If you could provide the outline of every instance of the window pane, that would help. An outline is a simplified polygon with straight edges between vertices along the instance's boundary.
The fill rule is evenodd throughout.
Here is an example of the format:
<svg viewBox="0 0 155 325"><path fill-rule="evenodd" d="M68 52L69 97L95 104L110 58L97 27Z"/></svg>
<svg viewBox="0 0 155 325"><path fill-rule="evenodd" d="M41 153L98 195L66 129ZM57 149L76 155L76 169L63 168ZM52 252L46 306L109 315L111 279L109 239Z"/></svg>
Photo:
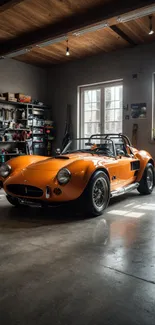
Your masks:
<svg viewBox="0 0 155 325"><path fill-rule="evenodd" d="M85 123L84 126L84 137L90 137L92 133L92 123Z"/></svg>
<svg viewBox="0 0 155 325"><path fill-rule="evenodd" d="M117 133L121 133L122 131L122 122L115 122L115 132Z"/></svg>
<svg viewBox="0 0 155 325"><path fill-rule="evenodd" d="M108 87L110 88L105 88L105 100L107 101L111 101L115 100L115 87Z"/></svg>
<svg viewBox="0 0 155 325"><path fill-rule="evenodd" d="M120 109L115 109L115 121L122 121L122 110Z"/></svg>
<svg viewBox="0 0 155 325"><path fill-rule="evenodd" d="M91 102L91 91L89 90L85 91L84 92L84 102L87 103Z"/></svg>
<svg viewBox="0 0 155 325"><path fill-rule="evenodd" d="M92 111L92 120L93 122L98 121L99 123L100 119L100 111L98 110L94 111Z"/></svg>
<svg viewBox="0 0 155 325"><path fill-rule="evenodd" d="M87 104L84 104L84 111L89 110L91 110L91 103Z"/></svg>
<svg viewBox="0 0 155 325"><path fill-rule="evenodd" d="M92 102L95 102L100 101L100 90L92 90ZM99 99L98 100L98 98L99 98Z"/></svg>
<svg viewBox="0 0 155 325"><path fill-rule="evenodd" d="M111 109L115 107L115 102L113 101L107 101L105 104L106 108L105 106L106 109Z"/></svg>
<svg viewBox="0 0 155 325"><path fill-rule="evenodd" d="M113 121L115 120L115 117L114 110L106 110L106 122Z"/></svg>
<svg viewBox="0 0 155 325"><path fill-rule="evenodd" d="M108 122L110 123L105 123L105 133L115 133L115 122Z"/></svg>
<svg viewBox="0 0 155 325"><path fill-rule="evenodd" d="M85 115L84 120L86 122L91 122L92 120L92 112L90 111L85 111Z"/></svg>
<svg viewBox="0 0 155 325"><path fill-rule="evenodd" d="M115 104L115 108L122 108L122 102L120 101L116 101L114 102Z"/></svg>
<svg viewBox="0 0 155 325"><path fill-rule="evenodd" d="M98 109L99 111L100 107L100 102L95 102L97 103L92 103L92 108L93 110L96 109L94 110Z"/></svg>
<svg viewBox="0 0 155 325"><path fill-rule="evenodd" d="M115 100L119 100L120 98L120 86L116 86L118 87L115 87Z"/></svg>
<svg viewBox="0 0 155 325"><path fill-rule="evenodd" d="M100 133L100 124L98 123L92 123L92 134L95 134Z"/></svg>

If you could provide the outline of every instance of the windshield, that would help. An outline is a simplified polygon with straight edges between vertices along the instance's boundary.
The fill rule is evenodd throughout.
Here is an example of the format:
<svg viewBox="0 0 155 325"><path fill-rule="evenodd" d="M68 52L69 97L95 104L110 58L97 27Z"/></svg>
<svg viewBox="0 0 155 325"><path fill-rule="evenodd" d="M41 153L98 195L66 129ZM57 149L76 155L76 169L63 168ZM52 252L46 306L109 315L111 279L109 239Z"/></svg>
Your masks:
<svg viewBox="0 0 155 325"><path fill-rule="evenodd" d="M93 155L95 154L102 155L110 157L114 157L115 155L113 141L110 139L97 139L92 138L94 139L78 139L70 141L70 142L63 151L62 154L77 153L89 153Z"/></svg>

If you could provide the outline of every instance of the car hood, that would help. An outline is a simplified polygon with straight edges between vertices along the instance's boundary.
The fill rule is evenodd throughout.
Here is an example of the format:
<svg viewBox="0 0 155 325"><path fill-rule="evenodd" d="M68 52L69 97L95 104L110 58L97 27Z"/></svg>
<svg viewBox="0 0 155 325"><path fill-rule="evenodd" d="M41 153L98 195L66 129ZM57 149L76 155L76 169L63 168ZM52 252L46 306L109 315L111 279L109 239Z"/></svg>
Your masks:
<svg viewBox="0 0 155 325"><path fill-rule="evenodd" d="M64 155L58 156L54 158L49 158L43 161L37 162L30 165L25 169L29 170L52 171L57 171L61 169L62 168L66 167L76 161L76 160L93 161L95 162L97 159L97 161L102 159L102 162L106 161L105 162L105 163L109 160L111 160L111 158L97 155L87 154L70 154L68 155Z"/></svg>

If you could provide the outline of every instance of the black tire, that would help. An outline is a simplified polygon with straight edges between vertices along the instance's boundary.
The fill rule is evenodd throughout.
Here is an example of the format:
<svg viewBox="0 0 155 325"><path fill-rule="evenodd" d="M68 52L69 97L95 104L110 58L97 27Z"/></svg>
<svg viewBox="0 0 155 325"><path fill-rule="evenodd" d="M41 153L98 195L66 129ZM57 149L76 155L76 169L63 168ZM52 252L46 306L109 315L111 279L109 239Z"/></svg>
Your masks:
<svg viewBox="0 0 155 325"><path fill-rule="evenodd" d="M15 198L9 195L7 195L6 198L10 204L14 206L14 207L18 207L22 205L20 203L18 199L19 198Z"/></svg>
<svg viewBox="0 0 155 325"><path fill-rule="evenodd" d="M83 203L84 208L86 213L92 216L97 216L101 215L106 208L109 202L110 198L110 182L108 176L102 171L98 171L94 173L94 174L91 178L84 192L82 197ZM98 190L98 195L97 193Z"/></svg>
<svg viewBox="0 0 155 325"><path fill-rule="evenodd" d="M152 164L150 163L148 163L145 169L144 173L140 182L140 184L137 190L141 194L147 195L152 193L154 185L154 168Z"/></svg>

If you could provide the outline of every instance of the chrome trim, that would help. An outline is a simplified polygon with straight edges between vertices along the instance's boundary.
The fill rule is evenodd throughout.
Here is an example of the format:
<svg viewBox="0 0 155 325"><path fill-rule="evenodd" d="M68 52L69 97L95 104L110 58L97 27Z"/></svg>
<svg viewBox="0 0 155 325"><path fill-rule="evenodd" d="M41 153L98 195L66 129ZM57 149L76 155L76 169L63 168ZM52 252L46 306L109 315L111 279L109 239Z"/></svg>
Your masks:
<svg viewBox="0 0 155 325"><path fill-rule="evenodd" d="M127 186L120 188L117 190L111 192L111 196L112 198L115 197L119 196L132 191L133 190L138 188L139 187L139 183L137 182L138 183L131 184Z"/></svg>

